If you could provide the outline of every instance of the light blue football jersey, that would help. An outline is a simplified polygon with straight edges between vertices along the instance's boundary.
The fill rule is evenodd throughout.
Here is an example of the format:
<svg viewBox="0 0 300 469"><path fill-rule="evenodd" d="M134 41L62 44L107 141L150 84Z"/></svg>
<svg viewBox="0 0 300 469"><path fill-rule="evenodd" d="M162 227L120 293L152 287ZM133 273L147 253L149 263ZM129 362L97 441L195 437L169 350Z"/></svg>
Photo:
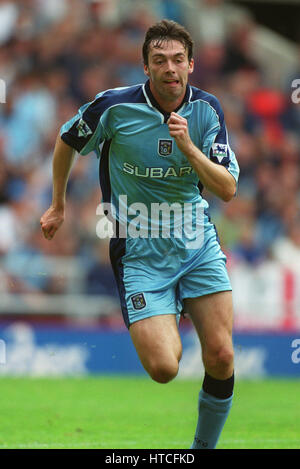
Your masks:
<svg viewBox="0 0 300 469"><path fill-rule="evenodd" d="M192 206L192 215L196 204L207 210L208 204L202 197L202 184L185 155L179 150L174 139L170 136L167 123L169 115L162 110L151 93L149 81L144 84L107 90L98 94L93 101L82 106L76 115L61 127L61 138L82 155L87 155L94 150L100 159L100 180L103 202L110 203L114 209L113 215L122 226L137 217L136 204L143 204L146 210L139 214L139 223L149 228L149 236L153 214L153 208L158 209L163 202L173 207ZM239 173L239 167L234 153L230 147L223 113L218 99L214 96L188 84L183 102L176 112L187 119L191 138L195 145L209 158L215 163L225 166L237 182ZM159 219L152 223L153 230L162 224L161 213ZM173 226L177 210L173 210L171 214Z"/></svg>
<svg viewBox="0 0 300 469"><path fill-rule="evenodd" d="M185 155L179 150L174 139L170 137L167 122L169 115L162 110L152 95L148 82L134 86L112 89L99 93L93 101L82 106L77 114L61 128L61 138L83 156L95 151L100 159L100 184L104 203L115 208L110 214L116 222L114 235L110 242L110 257L119 292L123 317L127 327L138 320L161 314L178 314L182 311L184 299L221 291L232 290L225 266L226 257L221 249L216 231L207 211L208 203L202 197L202 184ZM187 119L191 138L196 146L215 163L223 165L238 181L239 169L234 153L230 147L222 109L216 97L188 84L184 100L176 112ZM152 207L173 207L168 223L162 218L153 217ZM178 233L177 229L186 223L184 210L176 214L175 208L191 207L187 214L188 225L194 225L193 232ZM120 229L129 226L134 220L138 228L139 237ZM169 222L169 231L163 231ZM143 207L142 214L136 214Z"/></svg>

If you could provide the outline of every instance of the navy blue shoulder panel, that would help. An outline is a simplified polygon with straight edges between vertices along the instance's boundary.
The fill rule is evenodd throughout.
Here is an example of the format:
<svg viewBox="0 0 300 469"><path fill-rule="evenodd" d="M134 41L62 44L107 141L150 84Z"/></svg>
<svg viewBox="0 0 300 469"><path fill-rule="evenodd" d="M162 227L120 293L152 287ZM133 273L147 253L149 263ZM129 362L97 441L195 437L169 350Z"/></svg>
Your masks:
<svg viewBox="0 0 300 469"><path fill-rule="evenodd" d="M221 126L222 125L224 118L223 110L222 109L219 101L217 97L209 93L195 87L191 87L192 91L191 102L199 100L207 102L215 111L219 118Z"/></svg>
<svg viewBox="0 0 300 469"><path fill-rule="evenodd" d="M140 84L132 86L123 88L116 88L108 90L104 92L94 100L94 102L89 106L88 110L92 107L94 112L98 115L102 115L105 110L112 106L124 103L133 103L131 104L140 103L146 103L146 99L143 92L143 85Z"/></svg>
<svg viewBox="0 0 300 469"><path fill-rule="evenodd" d="M113 106L124 103L146 103L146 99L143 92L143 85L139 84L134 86L110 89L98 94L93 101L81 107L79 113L73 118L71 127L66 131L62 133L61 138L68 144L74 148L79 152L83 149L97 128L100 118L106 110ZM80 134L78 130L78 124L82 130Z"/></svg>

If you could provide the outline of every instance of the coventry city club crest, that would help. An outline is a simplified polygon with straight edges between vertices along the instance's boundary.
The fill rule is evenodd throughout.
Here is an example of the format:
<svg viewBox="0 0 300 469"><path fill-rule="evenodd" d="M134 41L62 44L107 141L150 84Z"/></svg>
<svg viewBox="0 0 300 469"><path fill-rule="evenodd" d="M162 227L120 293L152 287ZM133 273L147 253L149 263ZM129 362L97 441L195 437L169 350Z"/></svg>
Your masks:
<svg viewBox="0 0 300 469"><path fill-rule="evenodd" d="M173 140L171 139L159 139L158 144L158 152L160 156L165 157L171 155L173 151Z"/></svg>
<svg viewBox="0 0 300 469"><path fill-rule="evenodd" d="M146 305L146 303L145 298L143 293L140 293L133 295L131 298L132 303L135 310L139 310L144 308Z"/></svg>

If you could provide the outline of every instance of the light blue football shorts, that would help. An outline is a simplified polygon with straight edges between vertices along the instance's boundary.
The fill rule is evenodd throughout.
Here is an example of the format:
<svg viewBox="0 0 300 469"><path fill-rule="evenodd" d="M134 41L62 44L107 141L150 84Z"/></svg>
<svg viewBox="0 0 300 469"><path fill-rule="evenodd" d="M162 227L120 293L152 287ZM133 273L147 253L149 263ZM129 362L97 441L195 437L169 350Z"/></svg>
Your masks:
<svg viewBox="0 0 300 469"><path fill-rule="evenodd" d="M112 238L110 245L110 257L118 288L123 316L127 329L134 322L153 316L168 314L180 315L183 310L183 300L187 298L193 298L222 291L231 291L232 289L226 266L226 255L222 252L214 224L206 230L204 241L199 249L186 249L186 239L169 238L165 239L159 238Z"/></svg>

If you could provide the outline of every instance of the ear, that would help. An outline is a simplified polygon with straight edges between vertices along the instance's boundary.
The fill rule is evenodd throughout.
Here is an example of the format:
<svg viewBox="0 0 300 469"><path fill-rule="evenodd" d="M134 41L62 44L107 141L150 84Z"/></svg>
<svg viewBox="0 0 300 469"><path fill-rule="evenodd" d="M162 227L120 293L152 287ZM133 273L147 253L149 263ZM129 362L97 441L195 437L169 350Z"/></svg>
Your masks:
<svg viewBox="0 0 300 469"><path fill-rule="evenodd" d="M149 69L147 65L145 63L144 65L144 74L149 77L150 76L149 73Z"/></svg>
<svg viewBox="0 0 300 469"><path fill-rule="evenodd" d="M188 72L189 74L193 73L194 69L194 59L191 59L189 63L189 67Z"/></svg>

